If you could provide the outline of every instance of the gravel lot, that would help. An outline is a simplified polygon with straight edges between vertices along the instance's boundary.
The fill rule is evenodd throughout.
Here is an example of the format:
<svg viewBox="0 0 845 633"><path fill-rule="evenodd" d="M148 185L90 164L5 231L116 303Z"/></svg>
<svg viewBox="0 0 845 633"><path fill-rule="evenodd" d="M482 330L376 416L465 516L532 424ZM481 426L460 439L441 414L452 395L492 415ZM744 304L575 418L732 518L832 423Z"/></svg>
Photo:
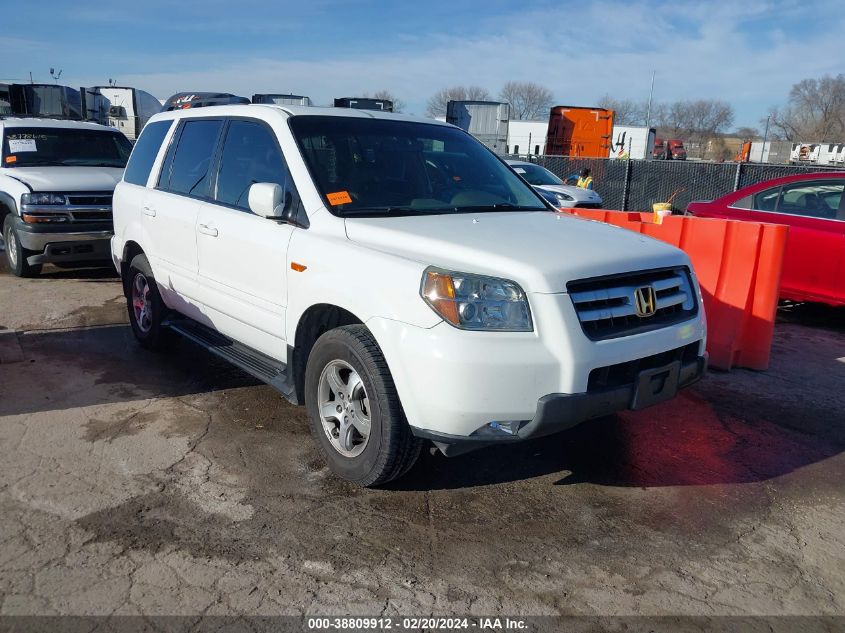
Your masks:
<svg viewBox="0 0 845 633"><path fill-rule="evenodd" d="M269 388L186 342L159 356L141 349L132 340L117 279L110 271L50 269L40 280L19 280L0 270L0 473L0 614L558 614L845 615L845 311L801 308L781 314L770 371L713 373L674 402L590 423L555 437L450 459L426 453L407 478L382 490L361 490L334 479L317 460L303 409L291 406Z"/></svg>

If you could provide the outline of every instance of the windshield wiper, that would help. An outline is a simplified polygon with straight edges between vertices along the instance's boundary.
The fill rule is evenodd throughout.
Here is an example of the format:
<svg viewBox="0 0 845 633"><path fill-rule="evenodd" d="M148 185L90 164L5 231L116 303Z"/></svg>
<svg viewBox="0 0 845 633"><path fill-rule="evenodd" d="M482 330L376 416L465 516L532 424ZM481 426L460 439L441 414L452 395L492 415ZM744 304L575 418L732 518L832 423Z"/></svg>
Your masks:
<svg viewBox="0 0 845 633"><path fill-rule="evenodd" d="M116 159L111 161L100 159L101 160L91 159L86 159L80 158L76 159L72 158L67 158L60 161L59 163L64 166L81 166L104 167L125 166L123 165L115 165Z"/></svg>
<svg viewBox="0 0 845 633"><path fill-rule="evenodd" d="M54 161L48 161L28 161L24 163L10 163L4 166L9 167L22 167L45 166L63 166L63 163Z"/></svg>
<svg viewBox="0 0 845 633"><path fill-rule="evenodd" d="M421 207L399 206L386 206L380 207L359 208L343 211L342 215L346 217L361 215L381 215L404 214L419 214L419 215L449 212L454 212L454 208L448 207L439 208L437 207Z"/></svg>
<svg viewBox="0 0 845 633"><path fill-rule="evenodd" d="M512 203L496 203L489 205L480 205L455 207L455 211L459 213L470 212L485 212L508 211L543 211L548 210L544 208L520 206Z"/></svg>

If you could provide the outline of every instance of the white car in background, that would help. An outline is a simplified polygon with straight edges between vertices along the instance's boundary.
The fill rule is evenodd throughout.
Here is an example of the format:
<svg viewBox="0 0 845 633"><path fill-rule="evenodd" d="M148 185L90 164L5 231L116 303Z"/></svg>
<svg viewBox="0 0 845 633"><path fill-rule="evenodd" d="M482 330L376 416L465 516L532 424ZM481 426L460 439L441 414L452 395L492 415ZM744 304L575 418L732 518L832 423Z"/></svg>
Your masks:
<svg viewBox="0 0 845 633"><path fill-rule="evenodd" d="M547 169L539 165L525 161L507 160L508 165L538 191L545 199L558 208L602 208L603 202L601 198L595 191L565 184L561 179Z"/></svg>

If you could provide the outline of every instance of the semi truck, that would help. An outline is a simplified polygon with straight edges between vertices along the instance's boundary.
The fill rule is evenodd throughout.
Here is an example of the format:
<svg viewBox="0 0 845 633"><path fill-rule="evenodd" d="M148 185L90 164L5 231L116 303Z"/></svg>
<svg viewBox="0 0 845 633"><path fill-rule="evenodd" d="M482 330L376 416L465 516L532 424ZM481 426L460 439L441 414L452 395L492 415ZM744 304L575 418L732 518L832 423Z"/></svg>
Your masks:
<svg viewBox="0 0 845 633"><path fill-rule="evenodd" d="M546 153L552 155L604 158L609 158L612 139L614 111L604 108L572 106L556 106L551 108L547 130Z"/></svg>
<svg viewBox="0 0 845 633"><path fill-rule="evenodd" d="M149 118L161 110L161 102L150 93L131 87L109 86L80 87L81 107L84 119L119 129L132 143L136 140Z"/></svg>
<svg viewBox="0 0 845 633"><path fill-rule="evenodd" d="M466 131L496 153L503 154L507 153L508 147L508 135L510 112L509 104L501 102L465 100L447 102L447 111L446 122L456 126Z"/></svg>
<svg viewBox="0 0 845 633"><path fill-rule="evenodd" d="M7 115L20 115L27 116L79 120L83 120L80 92L73 88L64 85L31 83L25 84L12 83L0 85L0 101L8 101L9 105L3 108Z"/></svg>
<svg viewBox="0 0 845 633"><path fill-rule="evenodd" d="M626 126L614 125L610 150L610 158L635 159L647 159L653 156L656 133L655 128L640 126Z"/></svg>
<svg viewBox="0 0 845 633"><path fill-rule="evenodd" d="M385 99L348 97L334 99L334 107L339 108L348 108L374 110L389 112L393 112L394 106L392 101Z"/></svg>
<svg viewBox="0 0 845 633"><path fill-rule="evenodd" d="M687 160L687 153L682 140L678 139L670 139L664 140L658 137L655 140L652 156L655 159L662 159L683 160Z"/></svg>

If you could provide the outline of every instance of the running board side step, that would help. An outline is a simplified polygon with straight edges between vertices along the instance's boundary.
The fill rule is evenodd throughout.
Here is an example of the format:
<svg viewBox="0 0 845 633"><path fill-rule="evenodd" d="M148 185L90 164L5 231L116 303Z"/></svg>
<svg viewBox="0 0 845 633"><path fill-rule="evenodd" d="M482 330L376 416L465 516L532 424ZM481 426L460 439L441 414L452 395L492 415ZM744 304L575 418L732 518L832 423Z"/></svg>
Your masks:
<svg viewBox="0 0 845 633"><path fill-rule="evenodd" d="M232 340L218 332L186 317L165 320L162 325L174 331L274 388L293 404L299 404L293 379L288 370L291 358L291 348L288 346L288 364L283 363L247 346Z"/></svg>

